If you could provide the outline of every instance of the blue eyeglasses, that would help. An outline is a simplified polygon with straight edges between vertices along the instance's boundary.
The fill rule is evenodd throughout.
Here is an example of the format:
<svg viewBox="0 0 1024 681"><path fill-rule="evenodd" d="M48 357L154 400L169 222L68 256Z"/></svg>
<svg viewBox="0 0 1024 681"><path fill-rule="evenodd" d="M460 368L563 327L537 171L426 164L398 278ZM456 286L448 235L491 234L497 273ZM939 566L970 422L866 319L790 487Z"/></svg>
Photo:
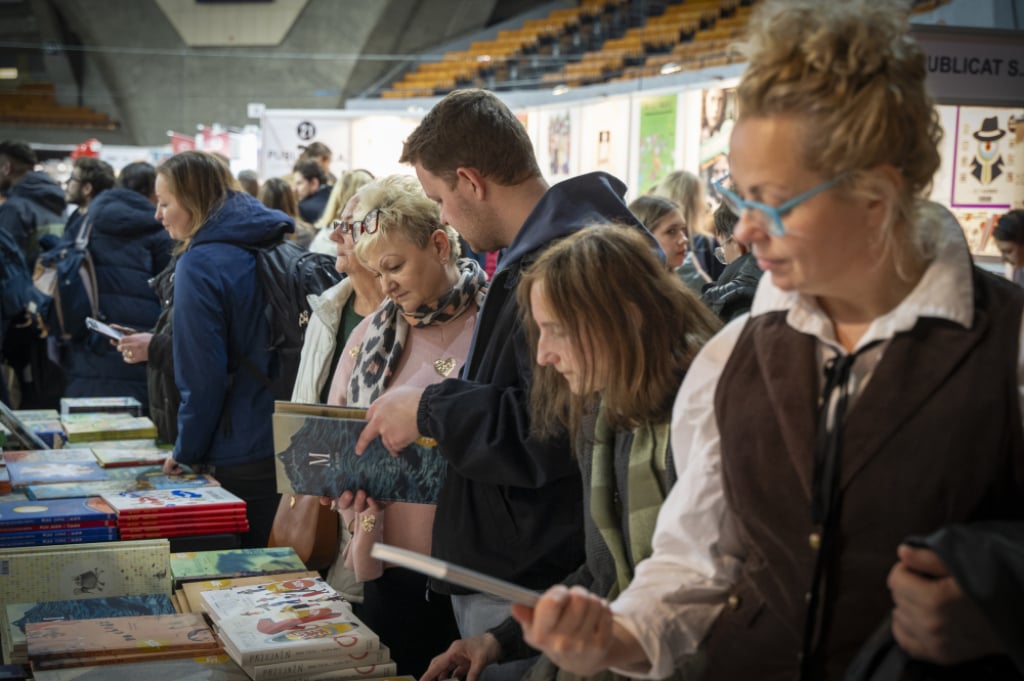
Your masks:
<svg viewBox="0 0 1024 681"><path fill-rule="evenodd" d="M751 210L758 214L758 219L763 220L769 234L774 237L781 237L786 233L781 219L799 205L816 195L830 188L841 180L843 176L836 177L816 186L776 207L755 201L746 201L730 189L725 188L722 184L730 175L726 175L713 184L719 193L725 206L735 215L740 218L746 210Z"/></svg>

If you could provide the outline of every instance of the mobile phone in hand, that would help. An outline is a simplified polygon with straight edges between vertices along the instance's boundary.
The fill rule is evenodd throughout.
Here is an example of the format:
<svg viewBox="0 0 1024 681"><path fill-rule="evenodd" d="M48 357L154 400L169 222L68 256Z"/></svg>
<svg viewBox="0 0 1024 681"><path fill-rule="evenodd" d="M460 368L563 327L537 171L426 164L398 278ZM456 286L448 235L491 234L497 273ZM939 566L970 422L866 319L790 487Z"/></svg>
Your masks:
<svg viewBox="0 0 1024 681"><path fill-rule="evenodd" d="M86 327L95 332L108 337L114 340L118 340L122 338L124 334L108 325L91 317L86 317Z"/></svg>

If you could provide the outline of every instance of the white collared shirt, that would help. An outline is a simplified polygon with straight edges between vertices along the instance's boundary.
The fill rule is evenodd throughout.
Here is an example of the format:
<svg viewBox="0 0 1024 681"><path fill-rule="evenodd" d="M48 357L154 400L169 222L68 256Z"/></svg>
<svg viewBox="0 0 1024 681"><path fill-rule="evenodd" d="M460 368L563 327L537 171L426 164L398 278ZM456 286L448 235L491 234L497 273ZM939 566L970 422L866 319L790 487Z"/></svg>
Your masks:
<svg viewBox="0 0 1024 681"><path fill-rule="evenodd" d="M653 555L638 565L632 583L612 605L617 620L641 643L651 664L649 670L615 669L622 674L655 678L667 677L696 649L719 613L739 572L742 556L733 526L734 518L725 500L721 474L720 440L713 402L718 381L747 320L746 314L730 323L703 348L692 364L676 398L672 420L672 448L679 477L661 509L653 538ZM882 343L857 358L851 377L851 400L863 390L894 335L910 330L921 317L948 319L969 329L974 317L974 295L971 262L960 227L948 210L941 222L942 245L915 288L894 309L873 321L854 350L880 339ZM749 316L754 317L776 311L787 311L786 322L791 328L817 338L819 369L835 354L844 352L835 336L833 324L812 297L777 289L768 274L761 279ZM1024 420L1024 340L1018 350L1018 391ZM1024 319L1020 336L1024 339Z"/></svg>

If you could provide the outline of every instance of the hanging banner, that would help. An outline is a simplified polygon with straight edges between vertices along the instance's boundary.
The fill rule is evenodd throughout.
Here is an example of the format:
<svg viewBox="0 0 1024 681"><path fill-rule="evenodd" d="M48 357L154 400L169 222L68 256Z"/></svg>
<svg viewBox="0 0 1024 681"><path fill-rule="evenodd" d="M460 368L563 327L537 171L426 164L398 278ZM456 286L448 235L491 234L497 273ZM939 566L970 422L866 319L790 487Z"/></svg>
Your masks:
<svg viewBox="0 0 1024 681"><path fill-rule="evenodd" d="M674 161L677 109L677 95L643 98L640 103L638 158L639 166L638 171L637 192L643 193L649 190L674 169Z"/></svg>
<svg viewBox="0 0 1024 681"><path fill-rule="evenodd" d="M290 181L293 167L304 147L315 141L323 143L332 150L331 170L335 175L353 168L351 156L351 124L353 114L334 110L280 110L266 109L261 119L262 140L259 163L260 178L283 177Z"/></svg>

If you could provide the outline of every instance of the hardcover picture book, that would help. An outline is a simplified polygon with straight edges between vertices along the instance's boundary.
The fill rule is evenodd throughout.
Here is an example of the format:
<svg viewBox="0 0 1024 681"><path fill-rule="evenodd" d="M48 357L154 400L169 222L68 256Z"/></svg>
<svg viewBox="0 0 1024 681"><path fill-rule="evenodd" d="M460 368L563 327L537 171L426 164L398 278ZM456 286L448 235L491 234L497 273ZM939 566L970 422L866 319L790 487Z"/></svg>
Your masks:
<svg viewBox="0 0 1024 681"><path fill-rule="evenodd" d="M273 681L297 678L315 678L319 675L333 672L341 674L340 678L378 678L382 676L390 676L396 674L396 665L391 661L389 649L383 645L379 648L358 653L336 653L324 658L311 658L275 663L256 665L246 665L245 670L254 681Z"/></svg>
<svg viewBox="0 0 1024 681"><path fill-rule="evenodd" d="M247 577L236 577L230 578L192 581L184 583L181 590L189 607L189 611L196 612L205 612L205 603L201 594L206 591L210 591L262 584L272 581L284 581L294 579L319 577L319 572L306 570L294 572L280 573L272 575L255 575Z"/></svg>
<svg viewBox="0 0 1024 681"><path fill-rule="evenodd" d="M89 462L96 463L97 459L90 448L65 448L63 449L26 450L9 450L3 452L3 459L5 464L21 462L42 463L71 462Z"/></svg>
<svg viewBox="0 0 1024 681"><path fill-rule="evenodd" d="M170 568L174 579L180 582L202 580L209 580L306 571L306 567L292 547L278 547L254 548L174 553L170 555ZM274 581L272 575L264 581Z"/></svg>
<svg viewBox="0 0 1024 681"><path fill-rule="evenodd" d="M240 507L244 509L245 502L241 499L222 487L212 486L193 489L171 489L145 490L102 495L104 499L117 511L119 515L173 513L184 509L209 510Z"/></svg>
<svg viewBox="0 0 1024 681"><path fill-rule="evenodd" d="M155 438L157 433L155 425L148 417L135 417L124 414L72 414L61 417L68 442L75 443L114 439L128 439Z"/></svg>
<svg viewBox="0 0 1024 681"><path fill-rule="evenodd" d="M28 502L0 502L0 531L8 531L71 528L104 525L113 525L117 515L111 506L98 497L56 500L44 503Z"/></svg>
<svg viewBox="0 0 1024 681"><path fill-rule="evenodd" d="M112 542L0 549L0 603L34 602L158 593L171 594L168 539L151 539L126 542Z"/></svg>
<svg viewBox="0 0 1024 681"><path fill-rule="evenodd" d="M18 490L34 484L39 484L109 480L108 476L95 460L89 461L68 461L48 463L44 462L12 462L7 464L7 470L10 476L12 490Z"/></svg>
<svg viewBox="0 0 1024 681"><path fill-rule="evenodd" d="M279 401L275 403L273 427L277 466L278 491L285 494L305 494L315 496L337 497L345 490L363 490L372 498L383 501L402 501L418 503L436 503L445 475L446 462L429 439L418 442L393 457L378 439L373 441L362 455L355 455L355 444L365 425L365 410L323 405L311 405Z"/></svg>
<svg viewBox="0 0 1024 681"><path fill-rule="evenodd" d="M104 446L100 446L96 442L91 448L96 460L105 468L112 467L147 465L161 465L171 453L171 450L164 449L157 446L152 442L147 440L147 444L121 448ZM137 442L133 440L125 442Z"/></svg>
<svg viewBox="0 0 1024 681"><path fill-rule="evenodd" d="M353 614L350 605L319 577L205 592L202 596L224 644L224 651L243 667L364 652L380 648L380 638Z"/></svg>
<svg viewBox="0 0 1024 681"><path fill-rule="evenodd" d="M28 656L35 668L72 666L83 658L106 659L115 662L117 658L173 652L188 656L208 654L219 651L220 646L201 614L138 615L69 621L52 621L26 624L25 633Z"/></svg>
<svg viewBox="0 0 1024 681"><path fill-rule="evenodd" d="M115 494L136 489L137 482L114 479L88 482L55 483L30 485L25 488L24 492L29 499L40 501L48 501L58 499L89 497L98 497L104 494Z"/></svg>

